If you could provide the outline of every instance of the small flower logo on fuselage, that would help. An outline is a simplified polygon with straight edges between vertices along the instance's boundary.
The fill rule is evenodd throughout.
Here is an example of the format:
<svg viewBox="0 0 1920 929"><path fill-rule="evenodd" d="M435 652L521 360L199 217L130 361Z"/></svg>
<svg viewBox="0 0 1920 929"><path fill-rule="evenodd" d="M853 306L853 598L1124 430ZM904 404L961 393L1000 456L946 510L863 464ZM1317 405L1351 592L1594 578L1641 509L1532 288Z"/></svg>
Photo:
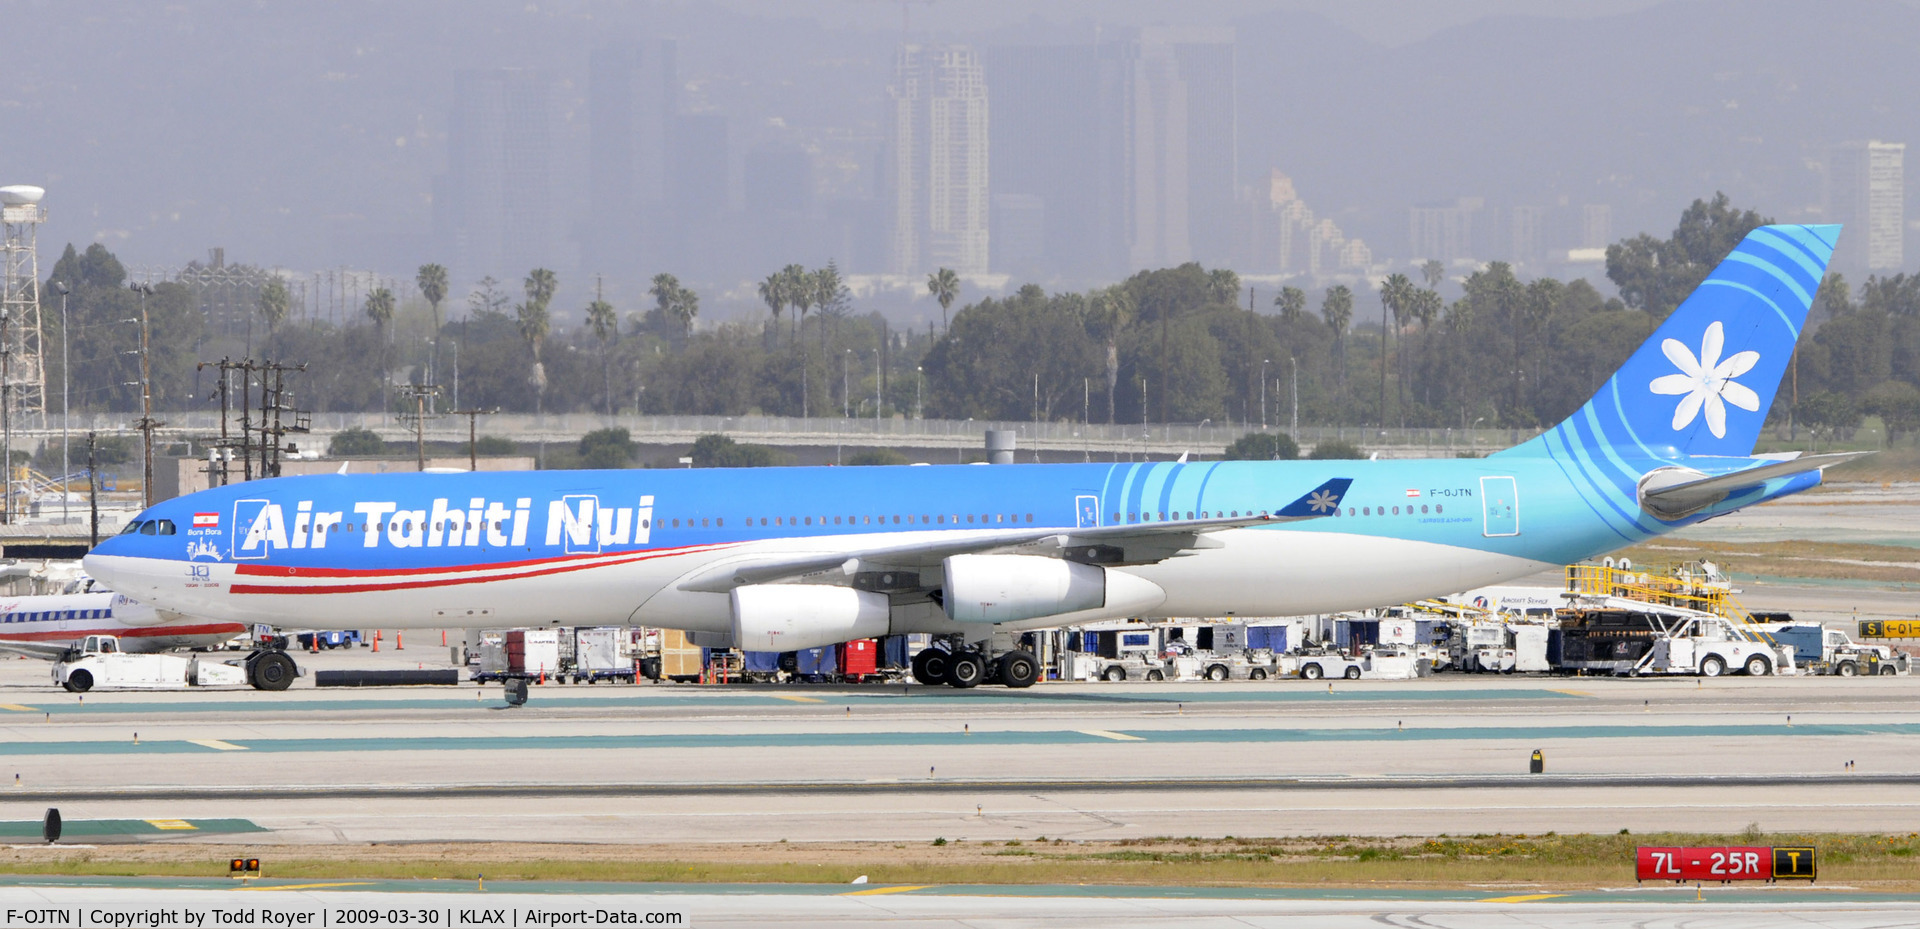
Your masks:
<svg viewBox="0 0 1920 929"><path fill-rule="evenodd" d="M1676 431L1684 429L1704 411L1706 423L1716 439L1726 436L1726 403L1751 412L1759 411L1760 400L1755 391L1733 380L1750 370L1761 358L1757 351L1741 351L1721 361L1724 339L1722 323L1714 320L1704 332L1698 357L1676 338L1663 340L1662 351L1681 373L1655 378L1649 385L1652 392L1659 395L1682 396L1673 413L1672 428Z"/></svg>

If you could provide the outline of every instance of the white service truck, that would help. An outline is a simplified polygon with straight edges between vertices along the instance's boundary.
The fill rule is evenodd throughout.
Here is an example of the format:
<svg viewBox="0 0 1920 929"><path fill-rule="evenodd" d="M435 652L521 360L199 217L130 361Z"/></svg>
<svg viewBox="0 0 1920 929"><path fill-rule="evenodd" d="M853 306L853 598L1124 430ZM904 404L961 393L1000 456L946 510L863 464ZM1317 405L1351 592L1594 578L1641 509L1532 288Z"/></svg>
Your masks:
<svg viewBox="0 0 1920 929"><path fill-rule="evenodd" d="M1807 673L1848 677L1863 675L1894 675L1909 671L1909 658L1903 653L1897 653L1890 647L1856 642L1843 630L1828 628L1814 622L1784 622L1768 624L1764 627L1778 645L1793 647L1796 664Z"/></svg>
<svg viewBox="0 0 1920 929"><path fill-rule="evenodd" d="M252 686L265 690L284 690L299 672L290 658L282 651L260 650L243 659L221 662L203 660L199 655L155 654L131 654L121 651L116 637L109 635L89 635L55 661L52 670L54 683L71 692L85 692L97 689L170 690L195 688Z"/></svg>

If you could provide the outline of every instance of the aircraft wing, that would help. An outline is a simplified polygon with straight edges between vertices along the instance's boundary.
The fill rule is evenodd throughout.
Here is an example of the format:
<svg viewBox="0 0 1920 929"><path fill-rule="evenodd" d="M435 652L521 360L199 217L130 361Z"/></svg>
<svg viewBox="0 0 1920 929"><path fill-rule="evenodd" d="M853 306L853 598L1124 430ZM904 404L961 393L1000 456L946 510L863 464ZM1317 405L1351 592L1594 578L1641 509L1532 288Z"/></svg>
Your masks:
<svg viewBox="0 0 1920 929"><path fill-rule="evenodd" d="M1654 471L1641 480L1640 492L1641 506L1657 516L1669 519L1684 517L1719 502L1734 492L1759 485L1769 480L1822 469L1874 452L1848 452L1792 458L1716 476L1708 476L1692 469L1666 468Z"/></svg>
<svg viewBox="0 0 1920 929"><path fill-rule="evenodd" d="M59 659L62 655L73 647L73 642L28 641L0 639L0 652L12 653L50 661Z"/></svg>
<svg viewBox="0 0 1920 929"><path fill-rule="evenodd" d="M807 579L853 579L864 573L938 567L947 556L998 551L1053 555L1091 564L1118 566L1155 563L1197 549L1220 547L1221 543L1206 536L1216 531L1316 519L1334 515L1352 480L1335 477L1270 515L1160 521L1094 527L978 530L952 533L955 537L855 550L751 556L711 566L691 575L677 585L681 590L724 593L737 586Z"/></svg>

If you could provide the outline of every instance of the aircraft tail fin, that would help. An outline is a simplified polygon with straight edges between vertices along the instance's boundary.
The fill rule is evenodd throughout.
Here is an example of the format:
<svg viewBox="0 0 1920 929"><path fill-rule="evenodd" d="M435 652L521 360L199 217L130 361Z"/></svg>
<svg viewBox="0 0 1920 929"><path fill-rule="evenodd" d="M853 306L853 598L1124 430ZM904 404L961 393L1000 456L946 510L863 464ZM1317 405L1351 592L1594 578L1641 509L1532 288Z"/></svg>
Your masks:
<svg viewBox="0 0 1920 929"><path fill-rule="evenodd" d="M1835 246L1840 225L1768 225L1753 230L1675 310L1582 409L1544 435L1510 452L1615 448L1642 457L1670 459L1691 456L1749 457L1753 450Z"/></svg>

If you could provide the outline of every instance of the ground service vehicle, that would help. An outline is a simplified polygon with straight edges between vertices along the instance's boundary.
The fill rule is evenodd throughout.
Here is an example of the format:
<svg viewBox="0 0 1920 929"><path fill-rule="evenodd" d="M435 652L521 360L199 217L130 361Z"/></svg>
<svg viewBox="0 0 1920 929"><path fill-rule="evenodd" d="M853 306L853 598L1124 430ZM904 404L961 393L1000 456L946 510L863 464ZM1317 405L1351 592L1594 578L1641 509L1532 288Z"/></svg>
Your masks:
<svg viewBox="0 0 1920 929"><path fill-rule="evenodd" d="M260 651L243 659L221 662L203 660L199 655L134 654L121 651L116 637L107 635L88 636L53 663L53 681L72 693L97 689L165 690L210 687L240 687L250 685L263 690L284 690L298 672L291 659L282 651Z"/></svg>
<svg viewBox="0 0 1920 929"><path fill-rule="evenodd" d="M1749 628L1717 615L1684 608L1616 597L1575 597L1573 606L1561 612L1556 668L1572 672L1597 672L1632 676L1656 674L1695 674L1712 678L1737 671L1758 677L1793 668L1791 653L1767 640L1758 627Z"/></svg>
<svg viewBox="0 0 1920 929"><path fill-rule="evenodd" d="M1844 630L1826 628L1819 624L1787 622L1767 625L1767 631L1778 644L1793 647L1796 664L1808 673L1849 677L1860 675L1894 675L1908 670L1909 660L1905 654L1897 654L1889 647L1855 642Z"/></svg>

